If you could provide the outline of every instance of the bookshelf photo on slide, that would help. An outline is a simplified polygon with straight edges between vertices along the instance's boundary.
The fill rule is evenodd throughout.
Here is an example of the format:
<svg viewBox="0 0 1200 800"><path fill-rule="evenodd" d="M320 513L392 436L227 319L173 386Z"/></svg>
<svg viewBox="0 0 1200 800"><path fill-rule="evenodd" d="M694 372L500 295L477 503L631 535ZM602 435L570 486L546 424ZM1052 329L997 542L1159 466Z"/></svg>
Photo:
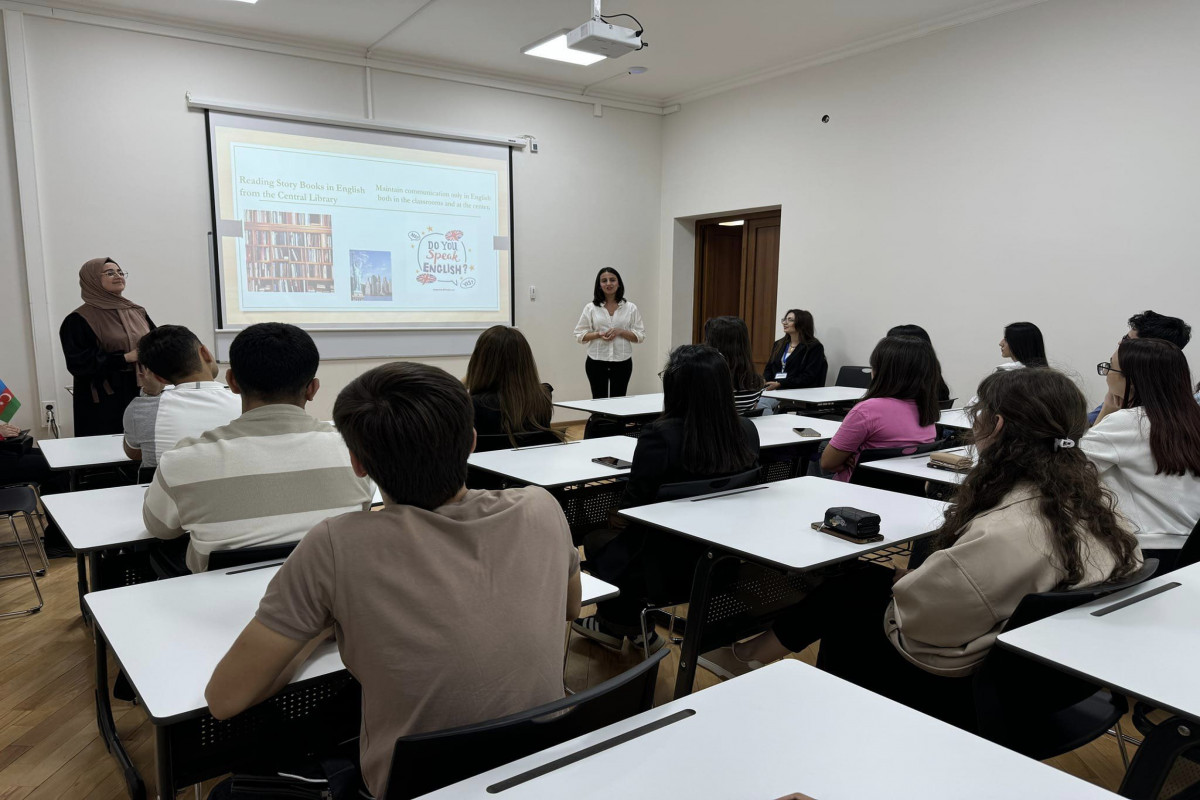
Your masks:
<svg viewBox="0 0 1200 800"><path fill-rule="evenodd" d="M333 270L332 215L246 209L244 217L247 290L252 292L333 293L335 288Z"/></svg>

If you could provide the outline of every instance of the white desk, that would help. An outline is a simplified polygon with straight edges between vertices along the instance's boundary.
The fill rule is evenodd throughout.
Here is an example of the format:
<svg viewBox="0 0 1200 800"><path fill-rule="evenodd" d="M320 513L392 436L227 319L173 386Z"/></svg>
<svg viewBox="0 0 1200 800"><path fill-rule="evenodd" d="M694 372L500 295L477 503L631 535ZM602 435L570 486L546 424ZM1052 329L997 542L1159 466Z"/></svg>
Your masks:
<svg viewBox="0 0 1200 800"><path fill-rule="evenodd" d="M658 796L696 799L755 798L766 800L800 792L821 800L860 800L867 798L930 800L1008 800L1012 798L1054 798L1058 800L1099 800L1118 796L790 658L424 796L429 800L502 797L511 800L592 800ZM661 728L587 756L497 794L488 794L488 787L681 712L691 714ZM903 772L864 766L863 757L885 753L889 763L904 764Z"/></svg>
<svg viewBox="0 0 1200 800"><path fill-rule="evenodd" d="M830 420L787 414L776 414L749 419L758 431L761 449L819 442L830 439L836 434L841 425L840 421ZM818 431L819 437L801 437L795 432L795 428L810 428Z"/></svg>
<svg viewBox="0 0 1200 800"><path fill-rule="evenodd" d="M619 593L619 588L587 573L581 573L582 595L582 605L586 606L617 597Z"/></svg>
<svg viewBox="0 0 1200 800"><path fill-rule="evenodd" d="M968 430L972 428L972 425L968 418L966 411L962 408L956 409L949 409L942 412L937 424L945 427Z"/></svg>
<svg viewBox="0 0 1200 800"><path fill-rule="evenodd" d="M70 470L94 466L131 462L122 447L123 434L104 435L55 439L38 439L37 443L52 470Z"/></svg>
<svg viewBox="0 0 1200 800"><path fill-rule="evenodd" d="M777 570L801 572L844 561L928 535L939 527L947 504L934 500L814 477L801 477L752 487L622 510L621 516L702 542L709 549L697 566L689 599L689 619L682 646L674 693L676 700L691 692L712 596L712 575L728 559L745 559ZM811 528L811 523L822 521L828 507L849 506L880 514L882 541L858 545Z"/></svg>
<svg viewBox="0 0 1200 800"><path fill-rule="evenodd" d="M815 477L802 477L703 497L664 502L621 510L622 516L717 547L755 561L795 571L805 571L852 558L932 533L941 523L947 503ZM880 514L882 542L855 544L812 529L810 523L823 520L826 509L838 506L850 506Z"/></svg>
<svg viewBox="0 0 1200 800"><path fill-rule="evenodd" d="M663 408L663 393L658 393L611 398L563 401L556 401L554 405L588 412L588 413L617 418L645 416L662 414Z"/></svg>
<svg viewBox="0 0 1200 800"><path fill-rule="evenodd" d="M1200 722L1200 683L1196 679L1196 664L1200 657L1200 564L1194 564L1090 603L999 635L1000 644L1030 657ZM1171 583L1181 584L1177 586L1101 616L1092 616L1095 611L1105 609Z"/></svg>
<svg viewBox="0 0 1200 800"><path fill-rule="evenodd" d="M630 462L638 440L625 436L612 436L565 443L472 453L467 461L470 466L529 485L553 487L583 483L628 475L629 468L617 469L593 462L593 458L611 456Z"/></svg>
<svg viewBox="0 0 1200 800"><path fill-rule="evenodd" d="M916 478L932 482L954 485L960 485L965 479L967 474L935 468L929 466L929 452L918 456L902 456L894 458L861 463L855 468L869 469ZM974 456L973 448L959 447L938 452L952 454L967 454Z"/></svg>
<svg viewBox="0 0 1200 800"><path fill-rule="evenodd" d="M848 405L860 400L865 393L865 389L853 387L831 386L800 389L776 390L764 391L763 396L780 400L789 401L811 406Z"/></svg>
<svg viewBox="0 0 1200 800"><path fill-rule="evenodd" d="M142 518L142 507L147 485L132 485L43 496L43 503L47 511L57 524L71 548L78 554L128 545L153 538L145 528Z"/></svg>

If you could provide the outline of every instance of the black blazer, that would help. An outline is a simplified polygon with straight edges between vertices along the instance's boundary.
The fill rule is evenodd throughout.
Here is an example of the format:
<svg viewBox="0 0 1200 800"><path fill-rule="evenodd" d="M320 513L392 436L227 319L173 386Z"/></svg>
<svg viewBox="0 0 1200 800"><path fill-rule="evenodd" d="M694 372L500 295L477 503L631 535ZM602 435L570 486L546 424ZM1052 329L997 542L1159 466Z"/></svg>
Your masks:
<svg viewBox="0 0 1200 800"><path fill-rule="evenodd" d="M821 387L825 385L828 367L822 344L817 340L799 345L789 357L784 368L782 356L788 342L786 338L776 343L762 375L765 380L771 382L776 381L776 373L785 370L787 378L779 381L781 389L791 389Z"/></svg>
<svg viewBox="0 0 1200 800"><path fill-rule="evenodd" d="M657 420L644 426L641 430L635 450L627 484L619 506L623 508L653 503L661 486L665 484L720 477L719 475L703 475L690 472L682 466L683 420L675 418ZM759 439L757 429L749 419L739 416L738 420L747 443L756 457L754 463L747 466L746 470L758 467Z"/></svg>

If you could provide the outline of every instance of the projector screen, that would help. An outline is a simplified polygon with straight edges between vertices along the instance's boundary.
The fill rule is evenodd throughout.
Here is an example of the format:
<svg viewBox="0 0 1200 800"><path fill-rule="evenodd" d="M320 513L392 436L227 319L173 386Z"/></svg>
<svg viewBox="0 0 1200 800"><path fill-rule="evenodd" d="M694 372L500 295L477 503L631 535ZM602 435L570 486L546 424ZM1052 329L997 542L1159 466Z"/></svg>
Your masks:
<svg viewBox="0 0 1200 800"><path fill-rule="evenodd" d="M314 331L468 330L474 334L490 325L512 323L511 192L511 154L507 146L208 111L209 154L212 178L218 333L263 321L283 321ZM366 351L342 356L382 354Z"/></svg>

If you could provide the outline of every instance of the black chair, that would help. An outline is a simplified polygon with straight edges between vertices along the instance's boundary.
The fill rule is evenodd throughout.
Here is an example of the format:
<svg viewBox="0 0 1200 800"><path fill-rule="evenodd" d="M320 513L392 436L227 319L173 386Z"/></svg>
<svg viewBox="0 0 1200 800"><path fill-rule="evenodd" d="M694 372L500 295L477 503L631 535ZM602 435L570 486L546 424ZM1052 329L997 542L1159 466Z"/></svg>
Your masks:
<svg viewBox="0 0 1200 800"><path fill-rule="evenodd" d="M0 518L7 519L14 538L14 545L19 552L25 567L24 571L0 575L0 579L19 578L28 578L31 582L38 605L21 610L0 613L0 618L6 618L34 614L42 609L44 601L37 582L37 575L45 575L49 565L41 541L44 531L38 506L40 499L36 485L27 483L0 488ZM15 522L16 515L23 517L35 556L40 556L41 566L36 568L30 558Z"/></svg>
<svg viewBox="0 0 1200 800"><path fill-rule="evenodd" d="M950 410L954 408L957 398L950 398L943 401L938 401L939 410Z"/></svg>
<svg viewBox="0 0 1200 800"><path fill-rule="evenodd" d="M864 450L858 454L850 480L854 484L914 495L924 496L924 479L861 468L864 463L906 456L918 456L947 447L945 441L935 441L930 443L918 444L899 447Z"/></svg>
<svg viewBox="0 0 1200 800"><path fill-rule="evenodd" d="M1174 564L1172 570L1178 569L1195 563L1200 562L1200 520L1198 520L1179 552Z"/></svg>
<svg viewBox="0 0 1200 800"><path fill-rule="evenodd" d="M1142 800L1185 800L1200 797L1200 727L1192 720L1176 716L1172 716L1148 730L1132 761L1119 789L1120 796Z"/></svg>
<svg viewBox="0 0 1200 800"><path fill-rule="evenodd" d="M213 551L209 556L208 565L208 571L213 571L247 565L286 560L298 544L298 540L281 544Z"/></svg>
<svg viewBox="0 0 1200 800"><path fill-rule="evenodd" d="M475 452L487 452L506 449L513 449L515 440L517 448L551 444L559 444L564 440L552 431L533 431L514 434L511 440L508 434L489 434L477 436Z"/></svg>
<svg viewBox="0 0 1200 800"><path fill-rule="evenodd" d="M868 366L844 366L840 368L835 385L839 386L865 389L869 387L871 378L871 368Z"/></svg>
<svg viewBox="0 0 1200 800"><path fill-rule="evenodd" d="M1034 759L1043 760L1071 751L1097 738L1116 725L1118 742L1125 757L1120 720L1129 707L1125 697L996 645L991 649L972 680L978 735ZM1069 590L1030 594L1023 598L1004 628L1012 630L1135 585L1153 576L1159 563L1154 559L1148 559L1138 573L1120 582Z"/></svg>
<svg viewBox="0 0 1200 800"><path fill-rule="evenodd" d="M665 649L621 674L595 687L527 711L490 721L446 730L403 737L397 740L393 754L387 787L380 800L409 800L570 740L648 710L652 707L659 664L669 653Z"/></svg>

